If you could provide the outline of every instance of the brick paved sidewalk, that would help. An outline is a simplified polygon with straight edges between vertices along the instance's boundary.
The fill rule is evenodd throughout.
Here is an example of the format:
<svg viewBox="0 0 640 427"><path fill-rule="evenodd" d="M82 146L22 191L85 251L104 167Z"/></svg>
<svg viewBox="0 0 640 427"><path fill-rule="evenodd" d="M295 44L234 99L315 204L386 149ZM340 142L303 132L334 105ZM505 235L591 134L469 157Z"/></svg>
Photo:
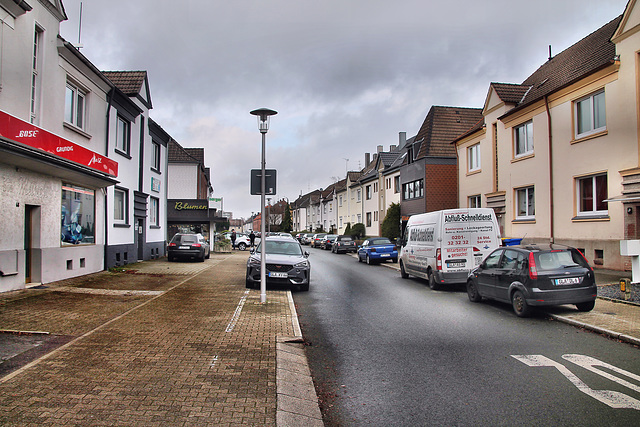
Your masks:
<svg viewBox="0 0 640 427"><path fill-rule="evenodd" d="M76 337L67 344L24 367L0 379L0 425L237 425L241 424L276 425L276 336L294 336L292 316L286 291L267 291L267 304L259 304L259 291L246 291L244 285L244 266L247 254L241 254L213 255L206 263L210 266L191 277L166 274L156 279L153 289L144 289L135 276L154 276L119 274L109 288L127 290L127 279L136 290L163 291L158 293L113 294L69 292L67 288L56 289L56 285L34 297L25 292L20 298L4 298L0 303L0 329L41 330ZM175 263L178 270L188 264Z"/></svg>

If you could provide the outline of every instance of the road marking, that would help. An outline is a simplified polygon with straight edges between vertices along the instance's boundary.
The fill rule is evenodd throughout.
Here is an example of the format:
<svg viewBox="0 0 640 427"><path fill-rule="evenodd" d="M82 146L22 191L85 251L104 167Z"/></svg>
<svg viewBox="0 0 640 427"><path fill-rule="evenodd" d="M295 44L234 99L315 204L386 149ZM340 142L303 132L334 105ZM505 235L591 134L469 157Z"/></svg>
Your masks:
<svg viewBox="0 0 640 427"><path fill-rule="evenodd" d="M234 328L238 320L241 313L243 307L246 301L250 291L251 290L247 289L241 299L233 315L231 320L227 326L225 332L231 332Z"/></svg>
<svg viewBox="0 0 640 427"><path fill-rule="evenodd" d="M596 368L594 366L598 366L607 369L628 377L640 382L640 376L621 369L614 366L591 357L577 354L566 354L562 356L562 358L571 362L588 370L620 384L637 392L640 392L640 386L619 378L609 373Z"/></svg>
<svg viewBox="0 0 640 427"><path fill-rule="evenodd" d="M613 408L623 408L640 410L640 401L625 394L616 391L608 390L594 390L589 387L565 366L542 355L512 355L512 357L531 367L554 367L582 392ZM636 386L593 367L593 365L605 367L637 379L638 376L587 356L577 355L563 355L563 358L572 362L604 377L626 386L633 385L632 389L637 390Z"/></svg>

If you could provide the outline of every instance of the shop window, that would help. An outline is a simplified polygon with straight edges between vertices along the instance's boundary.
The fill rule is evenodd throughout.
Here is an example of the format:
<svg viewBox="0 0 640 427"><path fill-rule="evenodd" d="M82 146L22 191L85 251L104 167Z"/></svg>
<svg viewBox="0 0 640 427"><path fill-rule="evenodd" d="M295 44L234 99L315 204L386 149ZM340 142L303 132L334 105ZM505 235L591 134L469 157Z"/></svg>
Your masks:
<svg viewBox="0 0 640 427"><path fill-rule="evenodd" d="M61 211L62 211L61 220L61 245L90 244L95 243L95 194L94 190L70 184L62 184Z"/></svg>

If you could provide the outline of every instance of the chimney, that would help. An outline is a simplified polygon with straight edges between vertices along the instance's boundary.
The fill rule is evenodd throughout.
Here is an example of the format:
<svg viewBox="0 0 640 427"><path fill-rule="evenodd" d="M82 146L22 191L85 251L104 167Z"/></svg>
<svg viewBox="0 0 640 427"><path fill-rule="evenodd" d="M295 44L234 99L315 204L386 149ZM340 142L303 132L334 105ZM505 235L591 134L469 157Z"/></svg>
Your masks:
<svg viewBox="0 0 640 427"><path fill-rule="evenodd" d="M370 163L371 162L370 153L365 153L365 167L367 167Z"/></svg>
<svg viewBox="0 0 640 427"><path fill-rule="evenodd" d="M383 151L383 147L382 145L378 145L377 148L377 153L381 153Z"/></svg>
<svg viewBox="0 0 640 427"><path fill-rule="evenodd" d="M406 146L406 132L399 132L399 145L400 147L404 147L405 144Z"/></svg>
<svg viewBox="0 0 640 427"><path fill-rule="evenodd" d="M392 144L391 146L390 144L390 152L394 152L392 151L396 150L397 146Z"/></svg>

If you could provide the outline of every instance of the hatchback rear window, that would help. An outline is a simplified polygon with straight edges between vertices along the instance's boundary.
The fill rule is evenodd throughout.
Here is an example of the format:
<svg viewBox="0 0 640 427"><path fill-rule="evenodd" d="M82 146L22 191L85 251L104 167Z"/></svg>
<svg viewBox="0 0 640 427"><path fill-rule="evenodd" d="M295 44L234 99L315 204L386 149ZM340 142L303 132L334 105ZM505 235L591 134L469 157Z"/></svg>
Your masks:
<svg viewBox="0 0 640 427"><path fill-rule="evenodd" d="M538 260L537 264L538 270L555 270L564 268L581 267L589 268L588 264L582 255L576 251L572 250L562 250L558 251L540 252L537 256Z"/></svg>

